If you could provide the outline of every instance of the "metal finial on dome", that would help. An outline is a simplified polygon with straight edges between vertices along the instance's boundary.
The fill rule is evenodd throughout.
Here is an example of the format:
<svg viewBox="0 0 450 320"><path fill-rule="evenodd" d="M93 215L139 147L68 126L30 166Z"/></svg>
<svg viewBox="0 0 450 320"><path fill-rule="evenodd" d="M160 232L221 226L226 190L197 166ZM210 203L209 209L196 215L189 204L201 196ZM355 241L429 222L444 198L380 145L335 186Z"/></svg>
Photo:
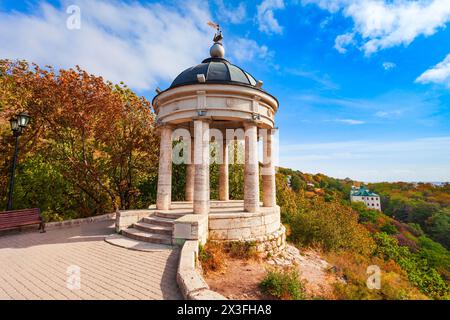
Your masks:
<svg viewBox="0 0 450 320"><path fill-rule="evenodd" d="M210 56L213 58L224 58L225 54L225 50L222 43L223 37L223 35L219 25L210 21L209 20L208 25L216 29L216 32L213 41L215 42L214 43L210 50Z"/></svg>
<svg viewBox="0 0 450 320"><path fill-rule="evenodd" d="M214 43L210 50L210 56L213 58L224 58L225 54L225 50L222 44L220 43Z"/></svg>

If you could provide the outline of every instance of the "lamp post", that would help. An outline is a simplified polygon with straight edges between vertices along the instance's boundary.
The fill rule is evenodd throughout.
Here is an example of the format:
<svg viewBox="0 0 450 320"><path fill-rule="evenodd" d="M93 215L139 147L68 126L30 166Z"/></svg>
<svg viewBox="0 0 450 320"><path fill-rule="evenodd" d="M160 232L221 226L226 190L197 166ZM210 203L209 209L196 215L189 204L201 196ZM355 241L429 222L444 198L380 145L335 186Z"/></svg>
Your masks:
<svg viewBox="0 0 450 320"><path fill-rule="evenodd" d="M15 138L15 146L13 158L11 166L9 189L7 208L6 210L9 211L13 209L13 202L14 180L14 176L16 167L18 151L19 151L19 138L23 131L27 126L31 117L27 113L23 112L12 118L10 120L11 129Z"/></svg>

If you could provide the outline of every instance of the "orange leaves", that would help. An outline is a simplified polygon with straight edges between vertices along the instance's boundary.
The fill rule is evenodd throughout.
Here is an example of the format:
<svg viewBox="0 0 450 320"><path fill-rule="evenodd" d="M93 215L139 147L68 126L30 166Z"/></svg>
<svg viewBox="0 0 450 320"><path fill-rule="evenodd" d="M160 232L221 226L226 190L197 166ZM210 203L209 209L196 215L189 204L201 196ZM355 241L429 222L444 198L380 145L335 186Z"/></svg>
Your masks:
<svg viewBox="0 0 450 320"><path fill-rule="evenodd" d="M55 71L52 67L47 66L43 68L23 62L13 62L6 60L0 60L0 72L9 76L0 78L0 117L4 119L24 109L32 116L31 128L27 132L29 144L34 148L25 150L22 154L45 154L46 159L57 165L67 179L95 202L100 204L108 197L110 206L130 207L136 194L136 186L141 175L137 170L145 167L147 173L156 163L158 149L152 127L154 118L150 110L150 103L143 98L137 96L124 85L116 86L106 82L100 77L91 75L77 66L72 69ZM28 139L22 139L26 145Z"/></svg>

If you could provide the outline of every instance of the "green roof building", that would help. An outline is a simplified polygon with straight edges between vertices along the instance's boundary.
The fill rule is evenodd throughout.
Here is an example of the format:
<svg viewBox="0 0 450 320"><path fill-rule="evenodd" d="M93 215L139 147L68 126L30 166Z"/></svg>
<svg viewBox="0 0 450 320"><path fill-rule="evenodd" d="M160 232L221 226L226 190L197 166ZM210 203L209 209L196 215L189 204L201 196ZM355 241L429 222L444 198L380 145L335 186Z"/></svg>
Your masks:
<svg viewBox="0 0 450 320"><path fill-rule="evenodd" d="M380 196L377 194L367 189L363 186L357 188L353 186L350 192L350 196L351 202L362 202L370 209L378 210L381 211L381 205Z"/></svg>

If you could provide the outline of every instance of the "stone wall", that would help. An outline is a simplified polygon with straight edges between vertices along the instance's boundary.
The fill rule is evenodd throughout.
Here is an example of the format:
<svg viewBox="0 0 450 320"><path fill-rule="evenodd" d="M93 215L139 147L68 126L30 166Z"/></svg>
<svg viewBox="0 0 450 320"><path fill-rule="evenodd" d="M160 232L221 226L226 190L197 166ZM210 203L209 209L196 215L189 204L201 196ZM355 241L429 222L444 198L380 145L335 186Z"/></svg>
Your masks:
<svg viewBox="0 0 450 320"><path fill-rule="evenodd" d="M104 221L114 220L116 217L116 213L109 213L111 214L107 214L85 218L68 220L63 221L59 222L54 222L46 223L46 230L49 231L54 229L65 228L69 228L78 226L86 224L99 222Z"/></svg>
<svg viewBox="0 0 450 320"><path fill-rule="evenodd" d="M282 224L279 229L273 233L265 236L259 237L255 240L256 244L256 248L258 252L263 253L266 255L275 255L280 252L283 251L286 246L286 229Z"/></svg>
<svg viewBox="0 0 450 320"><path fill-rule="evenodd" d="M145 217L148 217L152 212L153 211L149 210L143 209L145 210L135 210L119 211L116 215L116 232L119 233L124 229L126 229L139 221Z"/></svg>
<svg viewBox="0 0 450 320"><path fill-rule="evenodd" d="M235 240L255 240L259 238L273 234L280 229L281 223L279 206L269 208L261 207L257 213L222 213L218 214L210 213L209 218L209 238L212 240L226 240L230 241Z"/></svg>
<svg viewBox="0 0 450 320"><path fill-rule="evenodd" d="M174 226L172 238L173 238L172 244L177 245L183 245L185 241L190 240L198 240L201 244L205 244L207 240L208 234L208 215L202 215L188 214L179 218L174 221Z"/></svg>
<svg viewBox="0 0 450 320"><path fill-rule="evenodd" d="M286 229L282 224L281 227L277 230L271 234L262 236L255 238L251 238L239 240L212 240L210 241L225 242L245 242L254 244L257 252L263 257L268 257L276 255L284 250L286 246Z"/></svg>
<svg viewBox="0 0 450 320"><path fill-rule="evenodd" d="M177 282L184 299L189 300L226 300L225 297L213 291L211 291L208 285L203 278L198 267L198 251L199 245L198 241L192 240L186 240L181 250L179 264L177 274Z"/></svg>

